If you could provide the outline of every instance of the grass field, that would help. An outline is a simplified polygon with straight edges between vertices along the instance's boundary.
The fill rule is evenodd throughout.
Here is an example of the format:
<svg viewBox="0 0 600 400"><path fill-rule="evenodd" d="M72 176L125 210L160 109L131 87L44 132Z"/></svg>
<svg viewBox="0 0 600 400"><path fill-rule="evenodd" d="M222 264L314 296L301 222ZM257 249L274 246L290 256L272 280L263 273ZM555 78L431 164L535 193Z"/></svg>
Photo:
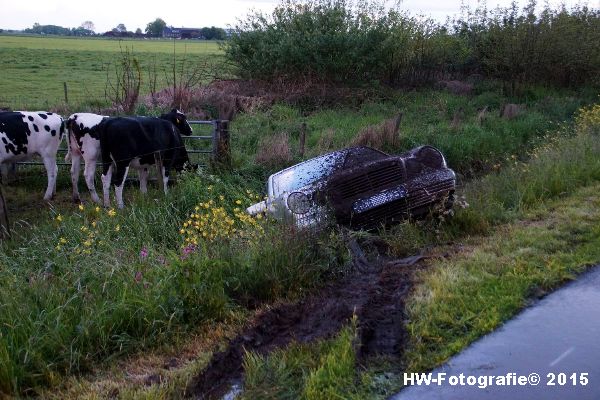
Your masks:
<svg viewBox="0 0 600 400"><path fill-rule="evenodd" d="M119 59L122 50L129 49L140 62L142 73L142 93L149 93L148 76L148 68L156 64L159 89L167 85L167 73L172 74L173 52L175 51L178 66L185 57L187 66L210 60L219 63L222 55L217 42L210 41L128 40L0 35L0 69L2 73L0 80L0 107L9 107L13 109L49 109L65 102L63 83L67 82L69 102L72 108L86 109L93 105L104 104L108 69L113 67Z"/></svg>

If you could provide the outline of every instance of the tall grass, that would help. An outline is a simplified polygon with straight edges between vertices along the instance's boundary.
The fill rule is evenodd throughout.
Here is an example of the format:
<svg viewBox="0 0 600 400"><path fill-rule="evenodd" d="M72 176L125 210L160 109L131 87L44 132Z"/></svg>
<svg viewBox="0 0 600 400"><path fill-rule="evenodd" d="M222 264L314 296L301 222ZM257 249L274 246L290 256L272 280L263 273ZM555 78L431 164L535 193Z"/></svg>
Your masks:
<svg viewBox="0 0 600 400"><path fill-rule="evenodd" d="M575 136L550 139L531 153L531 159L525 163L513 160L512 165L496 173L491 174L466 186L463 193L471 206L459 212L451 223L458 229L477 232L485 232L492 226L512 220L527 211L555 198L568 195L580 187L587 186L600 179L600 142L597 135L579 134Z"/></svg>
<svg viewBox="0 0 600 400"><path fill-rule="evenodd" d="M286 350L276 350L265 357L254 353L247 353L244 359L245 383L243 398L248 399L302 399L311 400L339 398L356 399L364 398L364 393L356 387L355 382L357 376L355 368L356 356L356 324L343 328L335 338L311 344L292 343Z"/></svg>
<svg viewBox="0 0 600 400"><path fill-rule="evenodd" d="M596 94L589 91L570 92L547 89L532 88L528 94L521 97L510 97L499 94L498 87L481 86L482 92L471 97L457 96L449 93L430 90L399 94L385 102L368 102L357 108L343 107L318 111L303 117L297 108L279 104L268 110L238 115L233 128L234 140L232 144L238 158L246 163L252 162L251 154L273 153L265 143L271 143L284 132L289 139L288 147L292 156L287 165L300 160L297 149L301 132L301 123L306 121L306 157L311 157L328 150L336 149L362 142L361 135L367 131L377 131L382 122L403 113L398 133L389 138L383 146L386 151L398 153L423 144L428 144L438 147L445 155L451 168L464 175L491 171L494 165L505 162L512 154L524 159L528 150L545 140L546 135L553 136L558 122L571 119L578 108L596 99ZM522 101L527 107L522 116L509 120L499 117L502 104ZM452 126L453 114L460 109L464 112L464 116L459 126ZM488 115L481 124L477 116L479 110L488 105ZM267 166L268 171L276 171L284 162L280 162L275 166ZM324 150L322 144L326 138L329 143Z"/></svg>
<svg viewBox="0 0 600 400"><path fill-rule="evenodd" d="M248 180L238 176L215 177L191 174L182 178L176 189L164 200L140 199L125 210L119 212L86 206L68 213L56 214L52 222L36 226L17 241L4 244L0 257L0 393L34 393L36 387L57 384L62 374L83 371L104 359L159 343L192 327L201 321L222 319L239 305L249 306L293 294L317 284L332 262L331 256L312 244L312 239L280 226L268 226L260 243L234 243L226 240L190 251L183 251L182 224L198 203L221 196L232 205L241 200L248 187Z"/></svg>

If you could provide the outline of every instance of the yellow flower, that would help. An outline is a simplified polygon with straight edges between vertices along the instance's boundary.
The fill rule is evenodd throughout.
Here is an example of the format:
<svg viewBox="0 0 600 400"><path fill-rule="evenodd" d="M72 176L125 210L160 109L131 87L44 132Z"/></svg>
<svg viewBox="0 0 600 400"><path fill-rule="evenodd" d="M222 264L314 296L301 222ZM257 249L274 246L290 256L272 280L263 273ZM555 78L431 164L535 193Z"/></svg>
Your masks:
<svg viewBox="0 0 600 400"><path fill-rule="evenodd" d="M92 223L92 227L94 227L95 228L97 224L96 225L96 221L93 221Z"/></svg>
<svg viewBox="0 0 600 400"><path fill-rule="evenodd" d="M67 242L67 240L63 237L62 236L59 240L60 244L66 244Z"/></svg>
<svg viewBox="0 0 600 400"><path fill-rule="evenodd" d="M57 251L60 251L61 250L61 246L59 245L57 245L56 248Z"/></svg>
<svg viewBox="0 0 600 400"><path fill-rule="evenodd" d="M235 203L239 205L242 203L241 200L236 200Z"/></svg>
<svg viewBox="0 0 600 400"><path fill-rule="evenodd" d="M79 210L83 211L84 210L84 206L81 204L80 203L78 207L79 209Z"/></svg>
<svg viewBox="0 0 600 400"><path fill-rule="evenodd" d="M63 218L62 218L61 214L58 214L56 218L56 221L61 222L62 222Z"/></svg>
<svg viewBox="0 0 600 400"><path fill-rule="evenodd" d="M185 234L185 230L184 229L180 229L179 233L180 231L180 234Z"/></svg>
<svg viewBox="0 0 600 400"><path fill-rule="evenodd" d="M107 212L110 217L114 217L116 214L115 210L113 209L111 209Z"/></svg>
<svg viewBox="0 0 600 400"><path fill-rule="evenodd" d="M120 225L116 225L115 230L114 228L115 232L119 232L120 230Z"/></svg>
<svg viewBox="0 0 600 400"><path fill-rule="evenodd" d="M100 212L100 208L101 207L97 206L96 205L95 210L98 214Z"/></svg>
<svg viewBox="0 0 600 400"><path fill-rule="evenodd" d="M224 200L224 196L222 195L220 195L219 198L222 202Z"/></svg>
<svg viewBox="0 0 600 400"><path fill-rule="evenodd" d="M84 246L91 246L92 242L89 238L88 240L87 240L83 242Z"/></svg>

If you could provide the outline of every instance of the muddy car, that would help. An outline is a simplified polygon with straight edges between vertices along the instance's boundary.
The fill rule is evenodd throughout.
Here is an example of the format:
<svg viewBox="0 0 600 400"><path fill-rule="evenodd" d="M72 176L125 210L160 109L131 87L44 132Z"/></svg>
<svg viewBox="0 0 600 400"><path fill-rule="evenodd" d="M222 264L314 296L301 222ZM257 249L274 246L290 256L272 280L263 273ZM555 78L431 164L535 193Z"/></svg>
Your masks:
<svg viewBox="0 0 600 400"><path fill-rule="evenodd" d="M323 226L332 222L355 229L370 229L385 224L390 224L411 217L419 217L429 213L432 208L449 208L456 183L455 173L447 167L446 160L440 151L428 145L418 147L400 155L390 155L368 147L353 147L337 151L311 159L278 172L270 176L267 183L267 199L248 208L247 212L254 215L262 212L270 214L279 219L291 221L299 227Z"/></svg>

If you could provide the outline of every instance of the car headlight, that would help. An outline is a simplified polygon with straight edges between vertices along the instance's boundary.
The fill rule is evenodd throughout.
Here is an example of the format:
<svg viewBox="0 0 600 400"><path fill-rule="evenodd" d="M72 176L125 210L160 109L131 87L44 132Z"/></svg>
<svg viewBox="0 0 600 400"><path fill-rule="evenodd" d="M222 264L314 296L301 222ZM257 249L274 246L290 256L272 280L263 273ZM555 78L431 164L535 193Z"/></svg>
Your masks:
<svg viewBox="0 0 600 400"><path fill-rule="evenodd" d="M312 203L308 195L302 192L293 192L288 196L287 201L287 205L291 212L295 214L304 214L310 210Z"/></svg>

